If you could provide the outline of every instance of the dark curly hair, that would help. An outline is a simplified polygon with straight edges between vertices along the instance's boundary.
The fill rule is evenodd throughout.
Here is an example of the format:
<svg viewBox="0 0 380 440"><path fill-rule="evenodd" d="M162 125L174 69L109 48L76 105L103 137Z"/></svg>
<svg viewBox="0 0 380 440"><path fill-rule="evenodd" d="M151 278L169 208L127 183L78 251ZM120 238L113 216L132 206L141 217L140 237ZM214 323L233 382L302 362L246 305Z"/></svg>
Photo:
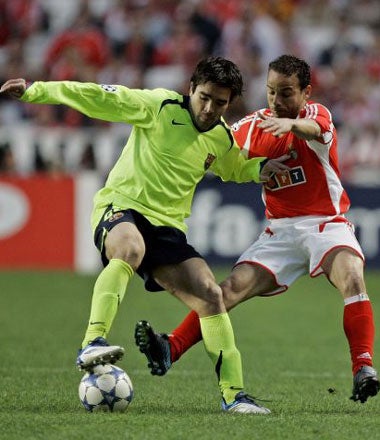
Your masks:
<svg viewBox="0 0 380 440"><path fill-rule="evenodd" d="M298 77L299 83L302 91L306 87L311 83L311 72L309 64L305 61L292 55L285 54L280 56L274 60L269 63L268 70L272 70L286 76L290 76L294 74Z"/></svg>
<svg viewBox="0 0 380 440"><path fill-rule="evenodd" d="M200 61L197 65L192 75L190 80L192 83L192 90L194 91L198 85L208 83L206 82L211 82L221 87L225 87L231 90L231 101L237 96L241 96L243 88L243 81L241 73L238 67L231 61L224 58L211 56Z"/></svg>

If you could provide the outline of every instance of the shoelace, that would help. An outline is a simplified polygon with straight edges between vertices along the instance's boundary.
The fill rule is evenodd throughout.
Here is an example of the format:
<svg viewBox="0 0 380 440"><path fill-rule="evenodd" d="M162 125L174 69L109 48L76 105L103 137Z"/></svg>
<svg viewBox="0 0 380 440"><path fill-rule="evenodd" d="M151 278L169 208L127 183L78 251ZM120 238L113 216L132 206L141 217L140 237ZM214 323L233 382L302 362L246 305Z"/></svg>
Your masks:
<svg viewBox="0 0 380 440"><path fill-rule="evenodd" d="M109 346L108 342L103 338L99 337L97 338L96 338L89 343L89 345L96 347L98 346L102 346L104 347Z"/></svg>
<svg viewBox="0 0 380 440"><path fill-rule="evenodd" d="M256 404L259 402L271 402L271 400L258 398L250 395L246 393L243 393L239 395L239 399L240 401L240 398L244 399L251 403Z"/></svg>

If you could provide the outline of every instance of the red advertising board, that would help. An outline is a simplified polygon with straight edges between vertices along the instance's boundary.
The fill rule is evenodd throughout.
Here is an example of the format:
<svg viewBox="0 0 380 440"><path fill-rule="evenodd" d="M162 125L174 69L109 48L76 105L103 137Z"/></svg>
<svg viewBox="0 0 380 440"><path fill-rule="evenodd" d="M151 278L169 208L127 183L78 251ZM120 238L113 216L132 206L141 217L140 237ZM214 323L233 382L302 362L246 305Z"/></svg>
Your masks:
<svg viewBox="0 0 380 440"><path fill-rule="evenodd" d="M74 181L72 176L61 176L55 177L39 175L28 177L0 177L0 267L11 269L74 269Z"/></svg>

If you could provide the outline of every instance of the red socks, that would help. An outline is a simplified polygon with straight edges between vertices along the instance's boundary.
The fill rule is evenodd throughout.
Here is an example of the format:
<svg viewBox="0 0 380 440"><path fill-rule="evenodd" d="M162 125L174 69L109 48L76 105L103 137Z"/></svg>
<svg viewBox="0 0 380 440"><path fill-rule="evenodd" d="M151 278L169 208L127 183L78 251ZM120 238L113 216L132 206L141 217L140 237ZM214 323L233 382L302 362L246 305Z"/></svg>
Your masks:
<svg viewBox="0 0 380 440"><path fill-rule="evenodd" d="M199 318L196 312L191 311L185 318L182 322L169 336L171 354L171 358L172 362L177 361L190 347L194 345L202 339L202 334L201 334Z"/></svg>
<svg viewBox="0 0 380 440"><path fill-rule="evenodd" d="M356 374L360 367L364 365L372 366L372 361L375 332L372 307L367 294L362 293L352 297L346 298L345 302L343 318L343 326L349 344L351 356L353 374ZM202 339L198 315L192 310L182 322L169 336L172 363L176 361L191 347Z"/></svg>
<svg viewBox="0 0 380 440"><path fill-rule="evenodd" d="M343 318L343 326L349 344L351 356L353 374L355 375L362 365L372 366L372 361L375 331L372 308L367 294L362 293L352 297L346 298L344 302L345 302Z"/></svg>

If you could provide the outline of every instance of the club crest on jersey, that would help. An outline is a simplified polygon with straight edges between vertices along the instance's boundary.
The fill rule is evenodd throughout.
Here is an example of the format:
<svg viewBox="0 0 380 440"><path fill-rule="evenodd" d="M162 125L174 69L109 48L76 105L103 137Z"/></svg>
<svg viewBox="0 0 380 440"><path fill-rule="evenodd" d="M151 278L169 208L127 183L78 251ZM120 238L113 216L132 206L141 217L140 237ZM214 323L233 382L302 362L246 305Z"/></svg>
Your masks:
<svg viewBox="0 0 380 440"><path fill-rule="evenodd" d="M289 187L306 183L306 179L305 174L303 168L300 166L290 169L291 170L286 170L284 174L274 174L270 180L265 183L265 188L271 191L275 191Z"/></svg>
<svg viewBox="0 0 380 440"><path fill-rule="evenodd" d="M212 164L216 158L216 156L210 153L208 153L208 155L204 163L204 169L207 170Z"/></svg>
<svg viewBox="0 0 380 440"><path fill-rule="evenodd" d="M101 86L105 91L110 92L116 92L117 90L117 88L115 86L103 84Z"/></svg>
<svg viewBox="0 0 380 440"><path fill-rule="evenodd" d="M125 215L124 214L123 212L117 212L113 214L107 219L109 223L115 222L116 221Z"/></svg>
<svg viewBox="0 0 380 440"><path fill-rule="evenodd" d="M289 146L288 144L288 153L291 157L293 159L297 159L298 157L298 153L296 149L294 148L292 142Z"/></svg>

